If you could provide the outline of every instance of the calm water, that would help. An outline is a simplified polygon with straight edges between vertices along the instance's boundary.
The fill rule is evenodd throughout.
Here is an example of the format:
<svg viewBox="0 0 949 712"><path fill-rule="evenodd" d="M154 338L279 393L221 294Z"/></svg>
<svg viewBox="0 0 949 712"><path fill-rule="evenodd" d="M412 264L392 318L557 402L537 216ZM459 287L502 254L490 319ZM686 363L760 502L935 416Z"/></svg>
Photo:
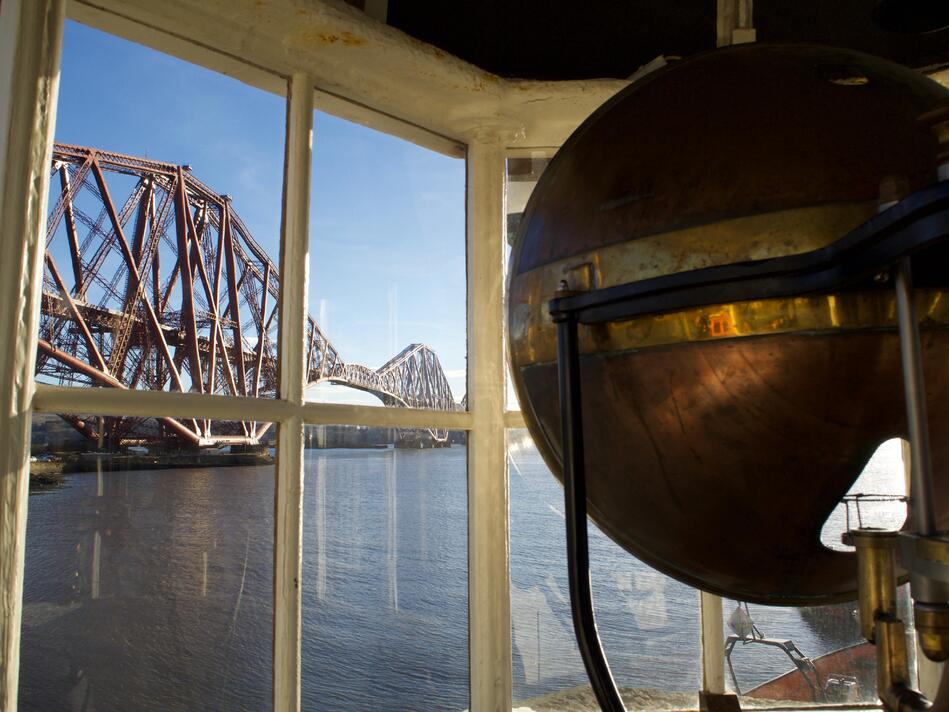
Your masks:
<svg viewBox="0 0 949 712"><path fill-rule="evenodd" d="M20 710L269 710L272 653L273 467L77 473L59 490L31 496L28 526L20 696ZM308 710L459 710L467 707L467 536L465 448L430 451L360 450L306 451L303 595L303 707ZM563 547L562 493L533 448L514 438L511 450L511 562L515 700L586 683L570 625ZM591 540L598 621L615 675L621 684L692 692L699 686L698 593L641 565L597 533ZM852 637L805 622L796 609L751 608L757 623L769 637L790 638L812 658L852 641ZM772 652L741 650L734 660L743 690L787 670L787 661Z"/></svg>

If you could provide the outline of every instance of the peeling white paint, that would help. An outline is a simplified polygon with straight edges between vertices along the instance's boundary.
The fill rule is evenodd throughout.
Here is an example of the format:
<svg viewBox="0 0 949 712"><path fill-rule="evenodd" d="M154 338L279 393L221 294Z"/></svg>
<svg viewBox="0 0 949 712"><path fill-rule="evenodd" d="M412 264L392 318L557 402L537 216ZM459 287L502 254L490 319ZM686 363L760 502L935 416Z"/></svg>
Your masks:
<svg viewBox="0 0 949 712"><path fill-rule="evenodd" d="M283 91L281 78L300 72L312 76L319 91L368 107L380 117L397 117L403 125L417 127L462 142L473 124L486 119L523 128L509 133L510 146L559 146L584 118L629 82L612 79L559 82L506 79L485 71L370 18L342 2L286 0L167 0L159 4L148 0L70 0L69 17L238 78L279 94Z"/></svg>
<svg viewBox="0 0 949 712"><path fill-rule="evenodd" d="M64 6L63 0L4 0L0 6L0 255L0 332L4 337L0 342L0 466L0 711L12 712L16 709L28 484L30 414L39 312L42 248L39 240L46 218L47 173L51 155Z"/></svg>

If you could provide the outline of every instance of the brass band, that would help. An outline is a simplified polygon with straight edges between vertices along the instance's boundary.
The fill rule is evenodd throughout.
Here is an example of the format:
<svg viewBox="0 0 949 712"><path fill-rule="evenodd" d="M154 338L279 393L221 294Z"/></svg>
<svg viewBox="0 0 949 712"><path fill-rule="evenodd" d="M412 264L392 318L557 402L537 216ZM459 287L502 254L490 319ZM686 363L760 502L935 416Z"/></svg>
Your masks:
<svg viewBox="0 0 949 712"><path fill-rule="evenodd" d="M580 351L585 354L626 351L675 344L771 335L796 332L825 332L877 329L896 329L895 295L889 290L751 301L711 306L580 328ZM548 319L531 333L512 331L512 344L515 363L522 366L556 360L556 329ZM949 328L949 294L944 290L917 290L916 297L922 328Z"/></svg>
<svg viewBox="0 0 949 712"><path fill-rule="evenodd" d="M822 248L867 220L876 208L868 203L836 203L740 217L616 244L556 261L517 276L510 285L513 308L510 323L514 363L519 366L555 360L555 329L546 310L531 306L548 302L565 279L570 289L602 288L700 268L797 254ZM678 343L788 332L845 328L884 328L896 325L892 298L871 294L845 297L826 296L784 300L767 300L710 307L628 321L586 331L581 337L581 351L590 352L602 349L618 351ZM920 304L920 311L940 323L948 323L938 297L930 295L932 303Z"/></svg>

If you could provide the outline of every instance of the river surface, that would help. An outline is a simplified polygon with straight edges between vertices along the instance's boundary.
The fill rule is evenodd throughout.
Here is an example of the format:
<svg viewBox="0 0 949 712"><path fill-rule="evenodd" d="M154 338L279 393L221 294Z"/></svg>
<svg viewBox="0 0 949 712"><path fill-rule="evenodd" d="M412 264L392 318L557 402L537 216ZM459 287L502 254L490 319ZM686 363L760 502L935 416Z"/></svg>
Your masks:
<svg viewBox="0 0 949 712"><path fill-rule="evenodd" d="M47 711L176 710L263 710L271 707L273 520L274 467L237 467L71 474L62 488L29 497L19 709ZM439 450L307 450L305 459L302 694L304 710L460 710L468 707L466 450L458 446ZM512 620L515 701L586 683L572 635L563 548L562 491L527 440L513 437L510 450ZM698 593L647 568L595 531L591 537L592 575L600 629L614 674L622 685L695 692L700 684ZM812 658L857 640L851 631L803 619L798 610L750 607L757 624L768 637L790 638ZM743 691L789 669L788 661L775 651L742 649L735 654L736 671ZM894 470L892 451L880 469ZM736 604L725 601L726 618Z"/></svg>

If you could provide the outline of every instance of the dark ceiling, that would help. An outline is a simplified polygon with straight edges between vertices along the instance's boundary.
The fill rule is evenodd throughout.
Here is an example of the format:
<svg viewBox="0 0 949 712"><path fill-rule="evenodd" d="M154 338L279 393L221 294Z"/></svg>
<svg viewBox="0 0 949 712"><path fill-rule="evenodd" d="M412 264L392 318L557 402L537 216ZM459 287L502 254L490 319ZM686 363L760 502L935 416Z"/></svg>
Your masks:
<svg viewBox="0 0 949 712"><path fill-rule="evenodd" d="M461 0L437 2L414 0L387 0L387 24L501 76L540 79L572 79L628 76L658 55L685 56L714 48L716 41L716 0L638 0L577 2L573 0ZM758 41L809 42L848 47L879 55L917 68L949 63L949 29L917 36L887 32L873 24L874 0L757 0L754 4L754 20ZM942 8L949 5L949 0L931 0ZM930 0L896 0L907 5ZM350 0L351 4L362 6L365 0Z"/></svg>

